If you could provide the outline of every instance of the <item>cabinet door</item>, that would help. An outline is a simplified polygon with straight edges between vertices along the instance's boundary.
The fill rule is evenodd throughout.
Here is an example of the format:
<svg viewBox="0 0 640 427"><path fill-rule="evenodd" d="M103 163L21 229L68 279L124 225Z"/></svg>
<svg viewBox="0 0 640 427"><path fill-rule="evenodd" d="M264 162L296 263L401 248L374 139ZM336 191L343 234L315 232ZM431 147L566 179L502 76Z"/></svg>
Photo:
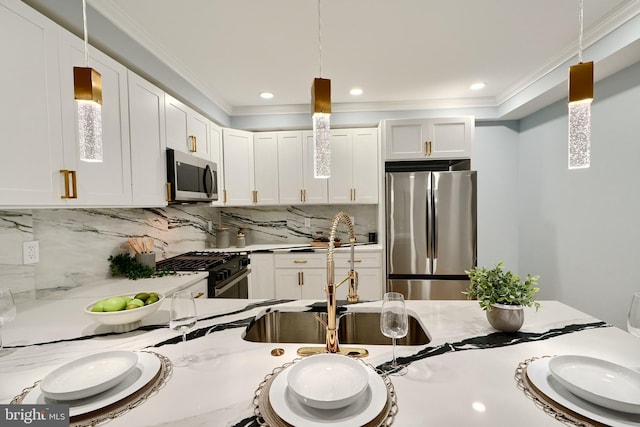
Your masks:
<svg viewBox="0 0 640 427"><path fill-rule="evenodd" d="M131 166L133 201L133 205L140 206L167 206L166 173L166 147L164 103L164 91L158 88L129 70L128 74L131 151Z"/></svg>
<svg viewBox="0 0 640 427"><path fill-rule="evenodd" d="M300 281L300 274L299 270L293 269L275 269L275 299L291 299L296 300L301 298Z"/></svg>
<svg viewBox="0 0 640 427"><path fill-rule="evenodd" d="M461 118L453 118L435 119L430 123L431 147L429 147L428 157L436 159L450 159L471 158L471 144L474 125L473 117L463 117Z"/></svg>
<svg viewBox="0 0 640 427"><path fill-rule="evenodd" d="M298 132L278 132L278 170L279 192L279 200L280 204L298 204L304 202L304 195L303 191L304 187L303 170L304 165L302 133Z"/></svg>
<svg viewBox="0 0 640 427"><path fill-rule="evenodd" d="M57 38L57 29L54 24L21 2L1 0L0 7L0 55L4 59L0 71L0 91L2 99L0 103L0 138L3 152L0 158L0 206L49 206L62 204L60 173L63 163L62 133L60 119L61 112L60 101Z"/></svg>
<svg viewBox="0 0 640 427"><path fill-rule="evenodd" d="M188 123L188 135L187 139L194 142L195 147L195 151L192 153L196 156L207 160L211 160L211 150L209 136L209 129L210 121L202 115L190 109L189 108Z"/></svg>
<svg viewBox="0 0 640 427"><path fill-rule="evenodd" d="M84 41L61 29L59 40L60 80L65 169L77 170L78 199L69 199L66 204L73 205L93 206L97 205L106 206L131 205L132 200L129 126L127 69L113 59L92 48L89 52L89 65L102 75L102 124L103 162L85 162L79 160L79 136L76 103L73 97L73 66L85 67Z"/></svg>
<svg viewBox="0 0 640 427"><path fill-rule="evenodd" d="M211 159L217 166L218 192L218 200L211 203L212 206L220 206L224 205L224 200L223 191L225 187L224 184L224 166L223 157L222 134L222 128L211 121L209 124L209 138L211 153Z"/></svg>
<svg viewBox="0 0 640 427"><path fill-rule="evenodd" d="M356 271L358 274L358 287L357 291L360 301L376 301L382 299L384 283L380 268L364 268L358 269L356 266ZM338 288L336 298L342 300L346 300L348 293L348 282L346 282ZM335 271L336 282L348 276L349 269L340 268L339 270L337 267Z"/></svg>
<svg viewBox="0 0 640 427"><path fill-rule="evenodd" d="M316 179L314 176L314 161L313 138L313 132L309 131L305 131L302 135L303 141L303 158L302 162L303 168L303 202L311 204L323 204L328 202L328 186L327 179Z"/></svg>
<svg viewBox="0 0 640 427"><path fill-rule="evenodd" d="M278 189L278 138L276 132L268 132L254 134L254 141L253 146L254 154L253 158L254 162L253 166L254 170L254 187L255 191L254 198L254 204L263 205L277 205L279 200Z"/></svg>
<svg viewBox="0 0 640 427"><path fill-rule="evenodd" d="M223 201L225 205L234 206L250 205L253 204L254 163L253 156L253 133L233 129L223 128L223 139L224 175L225 188L223 192Z"/></svg>
<svg viewBox="0 0 640 427"><path fill-rule="evenodd" d="M326 294L325 290L326 284L326 269L304 269L300 270L301 276L300 298L305 299L310 299L319 300L326 299Z"/></svg>
<svg viewBox="0 0 640 427"><path fill-rule="evenodd" d="M248 297L251 299L268 299L275 298L274 265L274 255L271 253L262 254L258 253L252 253L250 256L251 273L249 277Z"/></svg>
<svg viewBox="0 0 640 427"><path fill-rule="evenodd" d="M351 139L352 135L349 130L331 130L331 176L328 180L328 199L329 203L344 204L351 203L353 199L352 182L352 175L351 171L352 165L352 143Z"/></svg>
<svg viewBox="0 0 640 427"><path fill-rule="evenodd" d="M352 136L352 162L351 167L353 187L353 201L357 203L378 203L379 175L378 148L378 133L376 128L371 129L354 129Z"/></svg>
<svg viewBox="0 0 640 427"><path fill-rule="evenodd" d="M405 120L386 120L383 125L384 129L385 145L385 160L391 160L424 159L427 155L430 135L429 132L429 122L425 120L407 119Z"/></svg>

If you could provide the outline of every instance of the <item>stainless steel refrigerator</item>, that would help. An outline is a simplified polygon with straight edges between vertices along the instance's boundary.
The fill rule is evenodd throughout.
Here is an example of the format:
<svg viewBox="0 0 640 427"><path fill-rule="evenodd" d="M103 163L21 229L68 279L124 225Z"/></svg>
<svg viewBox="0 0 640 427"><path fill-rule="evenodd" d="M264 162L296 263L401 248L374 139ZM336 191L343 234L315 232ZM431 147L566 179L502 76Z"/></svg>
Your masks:
<svg viewBox="0 0 640 427"><path fill-rule="evenodd" d="M386 242L387 264L387 290L400 292L408 299L466 299L462 291L468 287L469 280L464 271L477 265L477 229L476 225L477 201L476 171L390 171L387 167L386 180Z"/></svg>

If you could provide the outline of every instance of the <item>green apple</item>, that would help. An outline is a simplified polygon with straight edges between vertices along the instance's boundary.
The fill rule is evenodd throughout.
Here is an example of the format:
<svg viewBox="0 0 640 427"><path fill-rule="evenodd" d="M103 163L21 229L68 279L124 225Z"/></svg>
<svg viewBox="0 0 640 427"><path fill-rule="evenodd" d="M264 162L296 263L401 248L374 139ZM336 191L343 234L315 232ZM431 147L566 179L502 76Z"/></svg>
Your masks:
<svg viewBox="0 0 640 427"><path fill-rule="evenodd" d="M142 299L135 298L133 299L132 299L126 304L129 305L134 305L137 307L141 307L145 305L144 301L140 300Z"/></svg>
<svg viewBox="0 0 640 427"><path fill-rule="evenodd" d="M94 305L91 309L92 312L103 312L104 310L104 304L105 300L101 300L94 304Z"/></svg>
<svg viewBox="0 0 640 427"><path fill-rule="evenodd" d="M105 312L110 312L119 311L125 309L127 303L127 299L123 297L112 297L104 300L103 307Z"/></svg>

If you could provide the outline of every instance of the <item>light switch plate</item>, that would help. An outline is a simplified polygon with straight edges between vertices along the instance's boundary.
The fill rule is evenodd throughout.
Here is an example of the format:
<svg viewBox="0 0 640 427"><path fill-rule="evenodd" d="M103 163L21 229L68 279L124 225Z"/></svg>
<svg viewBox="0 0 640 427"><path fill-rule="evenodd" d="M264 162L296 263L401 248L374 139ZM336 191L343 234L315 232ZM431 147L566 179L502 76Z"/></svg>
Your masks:
<svg viewBox="0 0 640 427"><path fill-rule="evenodd" d="M23 264L25 265L39 263L39 245L38 241L30 241L28 242L23 242Z"/></svg>
<svg viewBox="0 0 640 427"><path fill-rule="evenodd" d="M310 227L311 225L311 223L310 218L304 218L304 226L306 227Z"/></svg>

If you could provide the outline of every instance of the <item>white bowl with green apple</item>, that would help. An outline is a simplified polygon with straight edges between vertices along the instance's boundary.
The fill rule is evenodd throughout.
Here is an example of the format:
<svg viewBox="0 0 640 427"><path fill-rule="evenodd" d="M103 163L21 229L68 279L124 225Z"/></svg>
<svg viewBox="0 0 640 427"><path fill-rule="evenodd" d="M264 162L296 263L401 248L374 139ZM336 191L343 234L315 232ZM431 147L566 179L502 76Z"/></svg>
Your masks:
<svg viewBox="0 0 640 427"><path fill-rule="evenodd" d="M157 311L164 299L164 294L151 291L132 294L118 295L105 298L85 306L84 311L90 317L101 324L115 326L118 331L128 331L136 328L141 325L141 320Z"/></svg>

